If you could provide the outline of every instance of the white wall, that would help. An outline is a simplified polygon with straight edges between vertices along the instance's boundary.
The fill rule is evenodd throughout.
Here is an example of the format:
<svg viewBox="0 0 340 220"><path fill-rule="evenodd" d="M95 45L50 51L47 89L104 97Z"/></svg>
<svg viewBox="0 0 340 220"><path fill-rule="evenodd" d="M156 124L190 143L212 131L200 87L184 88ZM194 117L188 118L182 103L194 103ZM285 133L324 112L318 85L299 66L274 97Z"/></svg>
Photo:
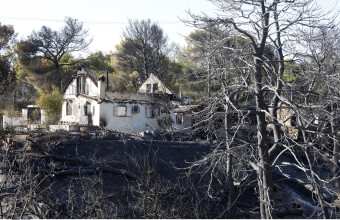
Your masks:
<svg viewBox="0 0 340 220"><path fill-rule="evenodd" d="M10 118L7 113L3 116L3 128L5 128L9 126L23 126L27 125L27 119L26 119L22 117L16 117Z"/></svg>
<svg viewBox="0 0 340 220"><path fill-rule="evenodd" d="M146 118L146 107L151 109L152 105L144 104L136 103L138 104L130 103L121 104L115 103L104 103L104 102L100 104L101 119L104 119L107 123L106 127L114 130L128 132L142 132L148 130L153 130L158 128L155 116L154 118ZM114 116L114 107L117 106L123 106L123 105L127 107L127 111L131 111L131 107L138 105L139 107L139 113L127 113L127 117Z"/></svg>
<svg viewBox="0 0 340 220"><path fill-rule="evenodd" d="M67 115L66 112L66 107L67 103L66 99L63 103L62 110L62 116L61 121L64 123L78 123L82 125L87 125L88 123L88 117L86 114L85 116L84 107L88 102L88 108L87 112L92 114L93 115L92 119L94 125L99 125L99 119L98 117L99 109L97 101L91 98L85 97L81 95L77 95L79 96L71 99L69 100L72 100L72 115ZM93 114L93 105L95 108L94 116Z"/></svg>
<svg viewBox="0 0 340 220"><path fill-rule="evenodd" d="M88 125L88 116L84 114L84 107L87 101L90 105L89 106L88 112L92 112L90 113L93 114L93 106L95 106L95 112L97 109L97 116L99 111L97 101L93 99L97 97L97 87L92 80L88 77L86 77L85 82L87 88L84 90L88 90L88 96L92 97L94 98L89 98L84 96L80 94L80 95L76 96L77 88L76 89L77 84L77 80L74 78L65 91L64 97L65 101L63 103L62 110L62 114L61 121L64 123L75 124ZM67 115L66 109L67 101L65 100L72 100L72 115ZM92 119L94 125L99 125L99 119L95 119L95 115Z"/></svg>

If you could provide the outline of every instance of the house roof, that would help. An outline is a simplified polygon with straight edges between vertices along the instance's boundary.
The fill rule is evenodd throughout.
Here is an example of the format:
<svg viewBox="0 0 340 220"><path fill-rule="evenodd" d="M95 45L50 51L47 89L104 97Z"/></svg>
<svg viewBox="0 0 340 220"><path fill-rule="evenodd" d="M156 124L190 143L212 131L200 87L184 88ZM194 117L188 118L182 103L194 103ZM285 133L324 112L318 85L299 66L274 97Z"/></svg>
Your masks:
<svg viewBox="0 0 340 220"><path fill-rule="evenodd" d="M66 90L71 83L75 78L80 75L84 75L90 78L93 83L98 87L98 83L97 83L96 79L91 72L92 71L90 71L84 67L80 67L78 70L78 72L72 76L64 88L63 87L62 94L64 94Z"/></svg>
<svg viewBox="0 0 340 220"><path fill-rule="evenodd" d="M175 95L175 93L170 86L169 86L162 80L156 75L154 73L150 73L149 77L143 81L139 87L138 87L137 91L141 88L144 83L151 77L152 77L152 76L157 78L163 85Z"/></svg>
<svg viewBox="0 0 340 220"><path fill-rule="evenodd" d="M164 103L166 100L163 95L168 96L168 94L159 94L145 93L125 92L119 92L107 91L105 100L101 100L101 101L112 102L136 102L155 103Z"/></svg>
<svg viewBox="0 0 340 220"><path fill-rule="evenodd" d="M173 112L174 113L185 113L193 110L199 106L197 105L180 105L174 109Z"/></svg>

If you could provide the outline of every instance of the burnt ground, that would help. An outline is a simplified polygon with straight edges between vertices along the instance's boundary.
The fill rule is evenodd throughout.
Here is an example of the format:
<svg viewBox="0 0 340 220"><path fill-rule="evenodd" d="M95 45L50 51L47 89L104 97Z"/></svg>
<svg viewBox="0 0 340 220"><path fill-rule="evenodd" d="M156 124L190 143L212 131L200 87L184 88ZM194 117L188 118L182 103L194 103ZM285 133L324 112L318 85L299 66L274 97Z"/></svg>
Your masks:
<svg viewBox="0 0 340 220"><path fill-rule="evenodd" d="M24 136L16 136L18 143L13 151L22 152L35 158L45 154L40 150L42 149L54 155L70 158L79 158L80 162L60 160L47 157L43 157L34 163L41 169L47 169L58 171L66 168L86 169L89 164L81 163L82 159L90 160L101 166L126 170L137 175L137 179L128 176L106 171L97 167L95 172L63 174L58 173L45 175L35 195L31 200L32 205L23 217L44 218L206 218L229 217L221 214L225 213L226 205L225 193L221 192L218 197L212 198L206 194L210 178L197 174L193 174L188 177L186 168L193 162L201 158L212 150L213 144L200 141L189 141L181 142L171 141L149 140L128 136L97 140L89 140L89 136L85 135L46 134L41 136L30 138L34 141L34 145L28 143ZM302 171L291 166L285 166L278 170L274 170L273 179L275 183L275 195L279 218L319 218L320 212L307 179ZM256 176L252 175L238 190L239 198L237 204L237 218L259 218L259 204L257 190ZM217 186L215 191L224 189L223 183L212 182L211 186ZM293 162L294 160L288 156L284 156L281 162Z"/></svg>

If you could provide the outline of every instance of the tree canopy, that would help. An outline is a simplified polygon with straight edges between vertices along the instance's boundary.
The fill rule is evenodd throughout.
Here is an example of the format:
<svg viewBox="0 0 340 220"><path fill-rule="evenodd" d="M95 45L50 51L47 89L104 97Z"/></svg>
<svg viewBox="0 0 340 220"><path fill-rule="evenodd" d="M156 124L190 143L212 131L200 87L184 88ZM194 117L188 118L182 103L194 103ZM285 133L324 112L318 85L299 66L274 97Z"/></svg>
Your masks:
<svg viewBox="0 0 340 220"><path fill-rule="evenodd" d="M41 87L50 87L51 83L59 86L63 78L65 80L65 71L62 67L76 64L76 62L69 62L71 59L63 59L65 55L71 54L74 52L78 52L86 49L92 41L87 39L88 35L88 31L83 28L83 24L76 19L67 17L65 20L65 25L61 30L57 31L45 26L44 26L38 31L33 31L28 39L22 40L16 45L16 52L18 56L17 61L20 74L25 77L39 89ZM41 83L36 83L38 81Z"/></svg>
<svg viewBox="0 0 340 220"><path fill-rule="evenodd" d="M114 54L116 59L117 59L119 68L123 71L129 74L135 71L137 71L143 79L146 79L151 72L157 75L164 73L164 64L166 61L166 56L168 52L167 38L159 25L155 23L152 23L150 19L147 20L129 20L129 24L126 28L123 34L124 39L116 48L117 52Z"/></svg>
<svg viewBox="0 0 340 220"><path fill-rule="evenodd" d="M1 94L5 93L7 88L9 88L9 86L15 79L15 72L13 68L13 46L16 35L13 26L7 25L2 25L0 22L0 94Z"/></svg>

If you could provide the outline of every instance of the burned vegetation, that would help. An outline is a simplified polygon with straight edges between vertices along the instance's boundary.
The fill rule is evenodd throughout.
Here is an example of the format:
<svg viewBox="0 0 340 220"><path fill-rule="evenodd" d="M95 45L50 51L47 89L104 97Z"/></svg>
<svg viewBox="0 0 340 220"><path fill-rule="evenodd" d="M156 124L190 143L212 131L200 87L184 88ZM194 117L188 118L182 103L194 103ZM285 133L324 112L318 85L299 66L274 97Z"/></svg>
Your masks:
<svg viewBox="0 0 340 220"><path fill-rule="evenodd" d="M5 139L1 154L1 218L226 218L230 216L230 206L237 218L260 218L259 204L260 200L256 174L245 160L238 159L233 162L232 176L234 185L235 200L230 204L228 180L225 175L226 158L224 147L215 139L211 142L195 137L180 141L163 138L168 136L155 135L150 139L119 132L113 132L100 140L86 132L74 133L48 133L36 132L29 135L11 135ZM305 171L301 169L292 156L286 154L279 159L277 168L273 172L275 206L277 217L310 217L317 218L321 211L316 198L317 194ZM312 163L320 164L314 173L326 180L331 174L324 159L320 158ZM323 191L324 201L336 205L336 196L329 191ZM253 154L250 149L239 147L239 153L245 158ZM308 158L302 155L297 155L301 163L307 163ZM331 182L325 183L331 191Z"/></svg>

